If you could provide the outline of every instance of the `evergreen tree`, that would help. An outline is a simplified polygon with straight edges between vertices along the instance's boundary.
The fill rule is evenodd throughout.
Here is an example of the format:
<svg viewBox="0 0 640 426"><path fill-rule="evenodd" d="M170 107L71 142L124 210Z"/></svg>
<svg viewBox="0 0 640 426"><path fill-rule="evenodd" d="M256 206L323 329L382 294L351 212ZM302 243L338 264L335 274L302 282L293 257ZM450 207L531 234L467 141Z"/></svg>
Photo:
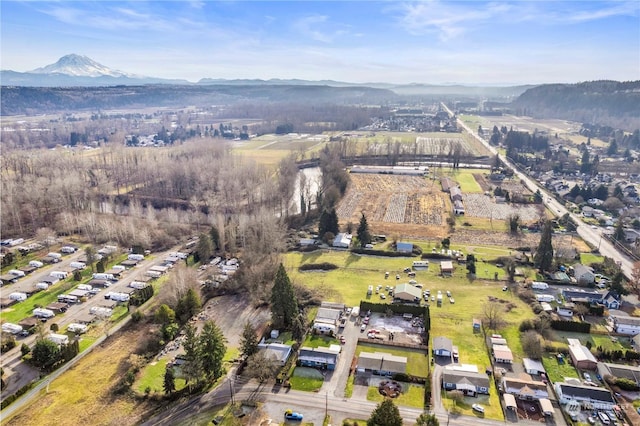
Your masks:
<svg viewBox="0 0 640 426"><path fill-rule="evenodd" d="M42 368L46 370L55 364L60 358L60 349L57 344L47 339L39 339L34 346L32 350L32 361L35 366Z"/></svg>
<svg viewBox="0 0 640 426"><path fill-rule="evenodd" d="M212 321L207 321L204 325L201 333L199 337L199 347L201 361L205 376L214 381L223 375L223 366L222 361L226 352L226 348L225 344L226 340L220 328Z"/></svg>
<svg viewBox="0 0 640 426"><path fill-rule="evenodd" d="M218 229L214 226L212 226L210 230L210 237L214 251L218 249L220 249L220 235Z"/></svg>
<svg viewBox="0 0 640 426"><path fill-rule="evenodd" d="M275 329L282 328L289 329L292 325L294 320L298 314L298 308L293 287L283 265L280 264L276 274L272 291L271 300L272 322Z"/></svg>
<svg viewBox="0 0 640 426"><path fill-rule="evenodd" d="M204 372L202 361L200 342L196 333L196 329L191 324L187 324L184 329L185 333L183 343L183 347L185 351L185 362L181 367L182 373L187 383L199 382L203 378Z"/></svg>
<svg viewBox="0 0 640 426"><path fill-rule="evenodd" d="M385 398L385 400L376 407L367 421L367 426L402 426L403 422L398 409L391 399Z"/></svg>
<svg viewBox="0 0 640 426"><path fill-rule="evenodd" d="M362 214L357 231L357 237L361 247L363 247L371 243L371 235L369 232L367 220L363 212Z"/></svg>
<svg viewBox="0 0 640 426"><path fill-rule="evenodd" d="M589 162L590 157L589 154L589 150L585 149L582 156L580 169L581 173L589 173L591 169L591 165Z"/></svg>
<svg viewBox="0 0 640 426"><path fill-rule="evenodd" d="M189 288L184 296L179 299L176 308L175 313L182 323L186 322L187 320L200 311L201 305L201 301L200 297L193 288Z"/></svg>
<svg viewBox="0 0 640 426"><path fill-rule="evenodd" d="M552 265L553 261L552 231L552 225L551 221L547 220L544 225L538 248L534 257L534 265L541 271L549 271Z"/></svg>
<svg viewBox="0 0 640 426"><path fill-rule="evenodd" d="M245 324L242 334L240 344L240 351L241 355L248 358L250 356L254 354L258 351L258 339L256 334L256 330L248 320Z"/></svg>
<svg viewBox="0 0 640 426"><path fill-rule="evenodd" d="M622 218L621 220L620 218L616 224L616 226L614 232L612 236L614 240L619 241L624 241L625 237L625 236Z"/></svg>
<svg viewBox="0 0 640 426"><path fill-rule="evenodd" d="M176 390L175 381L175 376L172 367L167 367L165 371L163 385L163 389L165 393L165 394L169 394L175 391Z"/></svg>
<svg viewBox="0 0 640 426"><path fill-rule="evenodd" d="M205 233L201 233L199 237L198 243L196 249L200 262L203 263L207 262L213 254L213 250L214 250L212 242L210 236Z"/></svg>

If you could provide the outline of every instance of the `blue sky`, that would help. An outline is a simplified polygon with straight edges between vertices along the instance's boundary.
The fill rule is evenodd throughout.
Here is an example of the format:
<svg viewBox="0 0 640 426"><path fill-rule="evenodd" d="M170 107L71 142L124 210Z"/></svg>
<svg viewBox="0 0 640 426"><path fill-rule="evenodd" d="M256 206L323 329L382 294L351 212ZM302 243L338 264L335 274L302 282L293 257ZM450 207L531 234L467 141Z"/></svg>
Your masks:
<svg viewBox="0 0 640 426"><path fill-rule="evenodd" d="M179 78L196 81L202 78L296 78L314 80L329 79L352 82L503 84L574 82L599 79L640 80L640 1L467 1L426 1L412 2L390 1L324 1L194 1L190 2L148 1L61 1L2 1L0 5L0 68L27 71L53 63L64 54L75 53L85 55L109 67L131 73L164 78Z"/></svg>

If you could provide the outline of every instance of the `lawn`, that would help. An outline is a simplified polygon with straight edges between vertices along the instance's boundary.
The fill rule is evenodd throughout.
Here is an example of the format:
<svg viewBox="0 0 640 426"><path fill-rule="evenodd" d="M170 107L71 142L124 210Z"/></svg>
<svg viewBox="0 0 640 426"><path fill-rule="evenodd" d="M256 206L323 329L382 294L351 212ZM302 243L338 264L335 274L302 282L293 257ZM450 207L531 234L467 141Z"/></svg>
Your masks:
<svg viewBox="0 0 640 426"><path fill-rule="evenodd" d="M308 335L301 347L309 347L313 348L322 347L328 347L333 344L334 345L340 345L340 342L336 339L332 337L321 335Z"/></svg>
<svg viewBox="0 0 640 426"><path fill-rule="evenodd" d="M31 316L32 312L36 305L44 307L53 302L57 302L57 296L64 293L78 285L80 283L75 281L71 278L55 284L46 291L41 291L23 301L3 310L2 313L2 318L4 322L17 323L23 319Z"/></svg>
<svg viewBox="0 0 640 426"><path fill-rule="evenodd" d="M475 179L473 175L475 173L487 173L487 170L467 169L462 169L451 173L452 177L459 185L463 193L483 193L482 189Z"/></svg>
<svg viewBox="0 0 640 426"><path fill-rule="evenodd" d="M572 378L579 378L579 375L577 371L569 362L570 361L566 356L565 359L564 364L559 364L555 356L550 354L543 355L542 363L545 368L547 376L552 382L563 382L565 377Z"/></svg>
<svg viewBox="0 0 640 426"><path fill-rule="evenodd" d="M442 400L444 408L451 412L452 417L457 414L453 414L455 413L474 417L503 420L503 412L500 403L499 393L498 393L494 382L491 381L490 395L479 395L476 397L464 397L463 401L455 403L452 399L449 398L446 392L442 392ZM481 415L472 410L472 404L477 404L475 403L482 405L485 409L484 415ZM455 425L455 416L451 423Z"/></svg>
<svg viewBox="0 0 640 426"><path fill-rule="evenodd" d="M604 259L603 256L591 253L581 253L580 256L580 262L584 265L589 265L593 263L602 263Z"/></svg>
<svg viewBox="0 0 640 426"><path fill-rule="evenodd" d="M590 334L571 332L560 331L554 330L554 340L559 342L566 343L568 338L579 339L583 345L587 345L587 341L591 343L592 348L596 348L601 347L606 350L612 351L613 350L620 350L625 351L631 348L630 344L625 340L620 339L612 340L610 336L597 334Z"/></svg>
<svg viewBox="0 0 640 426"><path fill-rule="evenodd" d="M507 220L492 219L483 217L463 216L456 216L456 225L458 229L464 229L468 227L473 230L480 230L500 232L507 230ZM469 225L465 225L466 222Z"/></svg>
<svg viewBox="0 0 640 426"><path fill-rule="evenodd" d="M144 394L147 388L151 389L151 393L158 393L163 394L164 392L163 385L167 362L167 359L162 359L149 364L143 368L133 388L139 393ZM182 389L186 384L184 379L176 378L175 380L176 390Z"/></svg>
<svg viewBox="0 0 640 426"><path fill-rule="evenodd" d="M293 375L288 379L292 389L297 390L311 392L316 392L321 388L324 381L324 377L321 372L313 368L303 367L298 367L294 369Z"/></svg>
<svg viewBox="0 0 640 426"><path fill-rule="evenodd" d="M357 357L362 352L385 352L397 356L402 356L407 358L407 374L420 377L427 377L428 365L429 362L427 354L423 351L409 348L404 349L398 348L394 348L389 346L366 343L359 343L356 348L355 356Z"/></svg>
<svg viewBox="0 0 640 426"><path fill-rule="evenodd" d="M393 402L397 405L420 408L424 408L424 401L425 393L424 386L410 384L406 392L404 392L398 397L393 399ZM367 400L378 403L383 401L385 397L381 395L377 387L368 387L367 394Z"/></svg>

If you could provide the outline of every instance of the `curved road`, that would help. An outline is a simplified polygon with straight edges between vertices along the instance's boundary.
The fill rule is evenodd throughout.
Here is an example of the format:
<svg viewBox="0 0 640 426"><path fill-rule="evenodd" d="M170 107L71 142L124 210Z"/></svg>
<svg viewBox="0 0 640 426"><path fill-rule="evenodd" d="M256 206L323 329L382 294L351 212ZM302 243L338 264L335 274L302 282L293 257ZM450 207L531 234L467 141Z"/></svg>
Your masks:
<svg viewBox="0 0 640 426"><path fill-rule="evenodd" d="M535 193L538 189L543 197L543 202L555 215L562 216L567 213L577 225L577 232L580 237L595 247L599 247L601 255L609 257L618 261L623 273L628 279L632 277L633 264L634 262L624 254L618 250L606 239L602 237L602 228L594 229L582 222L581 217L571 212L561 203L556 200L553 194L549 193L546 189L538 185L538 183L527 175L523 173L507 158L500 156L501 161L514 172L515 175L524 182L528 189ZM457 123L480 142L493 154L499 156L498 150L471 130L462 120L458 118ZM450 115L454 115L452 111L442 102L442 106Z"/></svg>

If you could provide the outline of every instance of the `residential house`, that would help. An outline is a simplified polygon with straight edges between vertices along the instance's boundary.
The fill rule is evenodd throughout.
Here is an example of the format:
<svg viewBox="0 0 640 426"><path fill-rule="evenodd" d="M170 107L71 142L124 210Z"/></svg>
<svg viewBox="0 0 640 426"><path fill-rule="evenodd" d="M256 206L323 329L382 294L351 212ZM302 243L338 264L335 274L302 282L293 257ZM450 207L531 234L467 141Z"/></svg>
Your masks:
<svg viewBox="0 0 640 426"><path fill-rule="evenodd" d="M592 268L588 266L580 264L574 264L573 267L574 276L578 284L585 285L589 285L594 283L595 279L595 275Z"/></svg>
<svg viewBox="0 0 640 426"><path fill-rule="evenodd" d="M442 386L446 391L457 390L462 391L465 396L477 396L477 394L489 394L490 384L489 377L484 373L452 369L445 367L442 374Z"/></svg>
<svg viewBox="0 0 640 426"><path fill-rule="evenodd" d="M577 385L562 382L558 382L553 385L559 402L562 405L574 402L578 403L582 406L600 410L610 410L617 404L611 393L608 389L600 387Z"/></svg>
<svg viewBox="0 0 640 426"><path fill-rule="evenodd" d="M262 342L258 344L258 351L264 355L264 357L272 361L276 364L280 366L284 366L292 352L292 346L278 343L264 343Z"/></svg>
<svg viewBox="0 0 640 426"><path fill-rule="evenodd" d="M419 301L422 295L421 289L410 284L400 284L395 286L394 293L394 299L399 299L405 301L412 302Z"/></svg>
<svg viewBox="0 0 640 426"><path fill-rule="evenodd" d="M503 376L502 379L502 386L503 392L514 395L516 398L526 400L538 400L542 398L548 398L549 396L546 384L540 381L529 380Z"/></svg>
<svg viewBox="0 0 640 426"><path fill-rule="evenodd" d="M451 340L445 337L440 336L438 337L434 337L432 346L433 354L436 356L451 357L453 350L453 345Z"/></svg>
<svg viewBox="0 0 640 426"><path fill-rule="evenodd" d="M301 366L317 368L329 370L335 370L337 362L338 355L340 351L340 347L334 344L335 348L319 347L315 348L303 347L300 349L297 363Z"/></svg>
<svg viewBox="0 0 640 426"><path fill-rule="evenodd" d="M564 298L566 302L577 302L589 304L597 304L601 303L603 297L603 293L598 292L594 290L572 290L566 289L561 291Z"/></svg>
<svg viewBox="0 0 640 426"><path fill-rule="evenodd" d="M605 363L599 362L597 365L597 370L601 377L612 376L616 378L622 378L630 380L634 382L638 386L640 386L640 367L636 366L627 365L619 364Z"/></svg>
<svg viewBox="0 0 640 426"><path fill-rule="evenodd" d="M454 268L453 267L453 262L451 261L441 261L440 264L440 271L442 276L452 276Z"/></svg>
<svg viewBox="0 0 640 426"><path fill-rule="evenodd" d="M406 357L392 355L388 353L378 352L371 353L369 352L361 352L358 358L357 365L357 370L361 372L369 372L378 375L389 376L398 373L406 373L407 359Z"/></svg>
<svg viewBox="0 0 640 426"><path fill-rule="evenodd" d="M496 363L502 363L513 364L513 355L511 350L508 346L504 345L493 345L492 351Z"/></svg>
<svg viewBox="0 0 640 426"><path fill-rule="evenodd" d="M463 201L455 200L453 202L453 211L455 215L463 215L465 214L465 210L464 205L462 202Z"/></svg>
<svg viewBox="0 0 640 426"><path fill-rule="evenodd" d="M634 243L638 240L640 239L640 232L634 229L629 228L625 228L623 229L625 242L630 243Z"/></svg>
<svg viewBox="0 0 640 426"><path fill-rule="evenodd" d="M533 375L539 375L546 372L543 364L539 361L528 358L523 358L523 365L526 373Z"/></svg>
<svg viewBox="0 0 640 426"><path fill-rule="evenodd" d="M572 360L573 365L578 369L587 370L595 370L597 366L597 361L595 357L587 347L582 345L578 339L568 338L569 348L569 354Z"/></svg>
<svg viewBox="0 0 640 426"><path fill-rule="evenodd" d="M608 291L610 292L605 293L602 298L600 303L607 307L607 308L611 310L615 310L619 309L621 305L621 301L619 300L619 296L614 292Z"/></svg>
<svg viewBox="0 0 640 426"><path fill-rule="evenodd" d="M337 326L340 320L343 310L336 309L323 307L319 307L314 322L317 323L331 324L332 325Z"/></svg>
<svg viewBox="0 0 640 426"><path fill-rule="evenodd" d="M333 242L332 245L333 247L342 248L349 248L351 244L352 239L352 235L347 233L338 233L335 237Z"/></svg>
<svg viewBox="0 0 640 426"><path fill-rule="evenodd" d="M616 333L634 336L640 333L640 317L624 316L618 316L616 315L611 317L614 323L614 329Z"/></svg>
<svg viewBox="0 0 640 426"><path fill-rule="evenodd" d="M450 198L452 202L457 201L462 201L463 197L463 195L461 189L457 186L453 186L455 187L450 188Z"/></svg>
<svg viewBox="0 0 640 426"><path fill-rule="evenodd" d="M398 241L396 244L396 251L400 253L412 253L413 249L413 244L411 243Z"/></svg>

